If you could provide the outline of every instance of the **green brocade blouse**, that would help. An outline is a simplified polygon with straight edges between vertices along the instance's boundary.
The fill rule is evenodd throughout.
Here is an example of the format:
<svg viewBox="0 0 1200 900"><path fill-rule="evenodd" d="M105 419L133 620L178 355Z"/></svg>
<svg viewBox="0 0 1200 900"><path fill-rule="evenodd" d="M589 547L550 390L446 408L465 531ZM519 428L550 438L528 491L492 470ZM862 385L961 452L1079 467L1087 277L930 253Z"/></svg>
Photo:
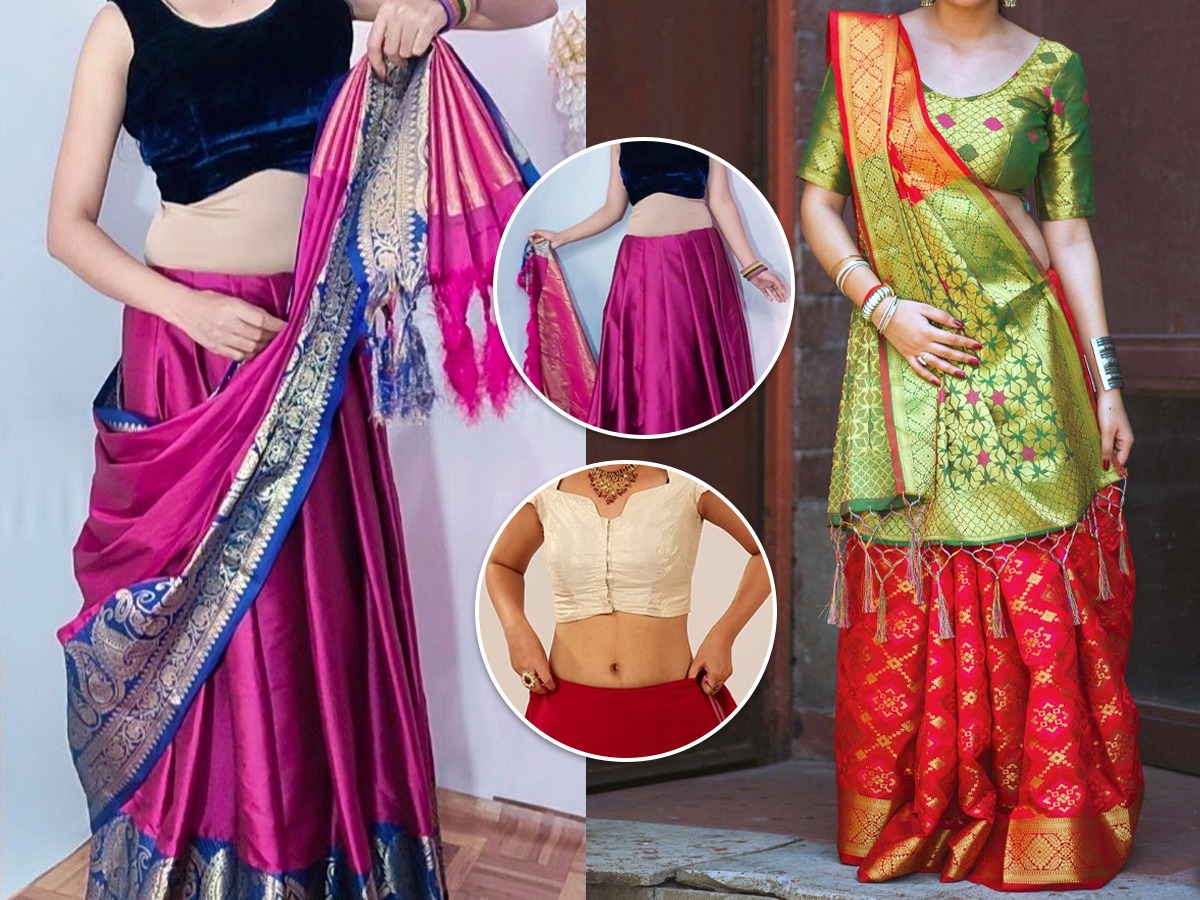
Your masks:
<svg viewBox="0 0 1200 900"><path fill-rule="evenodd" d="M1089 100L1084 72L1078 55L1061 44L1042 38L1035 50L1010 79L991 91L968 98L947 97L925 86L924 97L930 120L960 158L985 186L1021 196L1032 183L1035 187L1039 217L1046 221L1094 215L1089 128ZM822 87L799 176L807 181L843 195L851 194L851 181L845 155L834 79L829 71Z"/></svg>

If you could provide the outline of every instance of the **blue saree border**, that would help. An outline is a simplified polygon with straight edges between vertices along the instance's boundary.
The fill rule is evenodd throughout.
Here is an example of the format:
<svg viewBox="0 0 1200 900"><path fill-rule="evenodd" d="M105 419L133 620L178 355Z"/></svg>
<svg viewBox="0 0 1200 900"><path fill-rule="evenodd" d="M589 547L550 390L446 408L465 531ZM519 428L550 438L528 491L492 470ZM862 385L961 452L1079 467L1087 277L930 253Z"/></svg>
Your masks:
<svg viewBox="0 0 1200 900"><path fill-rule="evenodd" d="M236 897L240 900L423 900L446 900L440 866L441 851L436 838L416 835L396 823L378 823L370 826L371 870L365 874L355 871L342 847L332 846L323 858L306 867L285 871L268 871L254 867L239 856L234 842L196 837L177 856L167 856L127 815L120 815L98 830L93 840L89 865L88 897L92 900L158 900L162 895L192 900L214 897Z"/></svg>
<svg viewBox="0 0 1200 900"><path fill-rule="evenodd" d="M120 392L121 366L119 362L110 373L93 401L93 415L110 431L127 432L144 430L158 423L154 420L122 409L120 405Z"/></svg>

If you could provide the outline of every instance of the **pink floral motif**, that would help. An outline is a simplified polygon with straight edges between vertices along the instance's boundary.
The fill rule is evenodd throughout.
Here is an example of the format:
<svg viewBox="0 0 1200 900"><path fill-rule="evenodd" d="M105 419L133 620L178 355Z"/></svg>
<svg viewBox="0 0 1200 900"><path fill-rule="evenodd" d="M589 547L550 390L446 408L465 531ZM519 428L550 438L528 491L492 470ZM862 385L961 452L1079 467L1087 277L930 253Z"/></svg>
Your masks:
<svg viewBox="0 0 1200 900"><path fill-rule="evenodd" d="M977 456L978 461L980 466L986 467L990 463L991 459L990 454L985 451L981 451Z"/></svg>
<svg viewBox="0 0 1200 900"><path fill-rule="evenodd" d="M945 129L948 129L952 127L956 124L955 120L947 113L941 113L936 118L936 120L941 127Z"/></svg>
<svg viewBox="0 0 1200 900"><path fill-rule="evenodd" d="M1029 139L1032 144L1036 144L1040 141L1040 137L1036 130L1031 130L1028 134Z"/></svg>
<svg viewBox="0 0 1200 900"><path fill-rule="evenodd" d="M1055 100L1052 108L1055 115L1061 116L1065 109L1065 103L1061 98Z"/></svg>
<svg viewBox="0 0 1200 900"><path fill-rule="evenodd" d="M1085 92L1083 95L1083 101L1090 109L1090 92Z"/></svg>
<svg viewBox="0 0 1200 900"><path fill-rule="evenodd" d="M1043 91L1049 99L1052 95L1052 86L1048 85L1043 88Z"/></svg>
<svg viewBox="0 0 1200 900"><path fill-rule="evenodd" d="M984 124L990 131L999 131L1004 127L1003 123L995 117L991 117L984 122Z"/></svg>
<svg viewBox="0 0 1200 900"><path fill-rule="evenodd" d="M993 391L992 398L991 398L994 404L998 406L1003 406L1007 399L1007 398L1004 392L1000 390Z"/></svg>
<svg viewBox="0 0 1200 900"><path fill-rule="evenodd" d="M1022 451L1023 458L1028 461L1032 461L1036 458L1036 453L1033 447L1025 446Z"/></svg>
<svg viewBox="0 0 1200 900"><path fill-rule="evenodd" d="M969 404L974 405L979 402L980 396L973 388L966 394L966 399Z"/></svg>

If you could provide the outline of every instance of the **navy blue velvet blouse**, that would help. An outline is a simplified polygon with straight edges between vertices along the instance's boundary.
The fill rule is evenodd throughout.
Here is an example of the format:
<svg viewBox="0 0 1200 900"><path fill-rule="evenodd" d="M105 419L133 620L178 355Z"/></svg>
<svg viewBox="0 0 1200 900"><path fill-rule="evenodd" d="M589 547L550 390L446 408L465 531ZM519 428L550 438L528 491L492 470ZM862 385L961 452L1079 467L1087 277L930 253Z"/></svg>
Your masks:
<svg viewBox="0 0 1200 900"><path fill-rule="evenodd" d="M678 144L656 141L631 141L622 143L619 156L620 172L630 203L635 204L653 193L665 193L690 199L703 199L706 192L710 161L706 154Z"/></svg>
<svg viewBox="0 0 1200 900"><path fill-rule="evenodd" d="M144 161L154 170L163 200L185 204L196 202L256 172L273 168L306 173L309 167L325 99L332 86L347 72L352 42L352 14L347 0L279 0L249 21L207 28L184 19L159 0L115 0L132 32L135 51L129 67L124 127L138 141Z"/></svg>

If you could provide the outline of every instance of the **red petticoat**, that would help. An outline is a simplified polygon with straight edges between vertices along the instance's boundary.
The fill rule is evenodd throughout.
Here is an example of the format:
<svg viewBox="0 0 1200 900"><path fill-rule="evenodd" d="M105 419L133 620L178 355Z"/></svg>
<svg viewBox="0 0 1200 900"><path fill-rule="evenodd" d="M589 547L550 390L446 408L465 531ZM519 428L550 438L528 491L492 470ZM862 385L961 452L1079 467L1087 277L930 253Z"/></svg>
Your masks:
<svg viewBox="0 0 1200 900"><path fill-rule="evenodd" d="M707 735L736 709L736 703L726 687L722 687L715 696L708 695L693 678L638 688L618 689L587 686L556 678L557 689L549 694L530 694L525 718L546 735L567 746L595 756L629 759L659 755L682 748Z"/></svg>

